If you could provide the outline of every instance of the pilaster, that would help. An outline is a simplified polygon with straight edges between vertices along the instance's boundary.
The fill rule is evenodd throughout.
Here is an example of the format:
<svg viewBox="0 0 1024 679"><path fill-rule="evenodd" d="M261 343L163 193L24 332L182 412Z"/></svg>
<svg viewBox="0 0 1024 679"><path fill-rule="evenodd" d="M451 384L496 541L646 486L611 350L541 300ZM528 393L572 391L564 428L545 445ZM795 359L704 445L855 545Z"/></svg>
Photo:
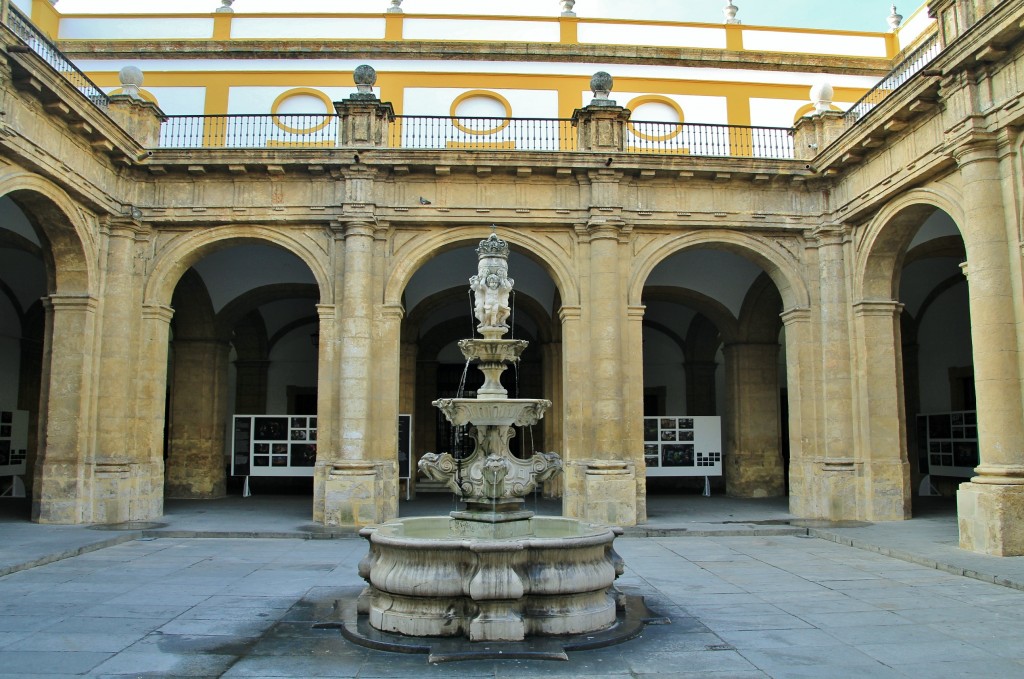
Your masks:
<svg viewBox="0 0 1024 679"><path fill-rule="evenodd" d="M817 493L815 486L817 478L813 459L817 456L817 442L818 400L816 396L818 352L814 340L811 309L805 308L791 308L780 314L785 327L787 388L789 412L789 448L790 454L789 477L789 507L792 514L802 517L814 516Z"/></svg>
<svg viewBox="0 0 1024 679"><path fill-rule="evenodd" d="M773 497L783 495L785 487L783 463L779 447L778 344L734 343L723 348L727 373L726 382L729 393L729 409L726 425L727 454L724 458L727 494L737 497Z"/></svg>
<svg viewBox="0 0 1024 679"><path fill-rule="evenodd" d="M863 300L853 305L857 347L857 387L860 416L858 420L860 429L858 459L864 464L860 503L862 518L871 521L907 520L911 514L910 470L906 445L906 420L899 321L904 305L892 300Z"/></svg>
<svg viewBox="0 0 1024 679"><path fill-rule="evenodd" d="M162 511L163 460L154 460L138 447L138 437L148 424L134 408L126 408L124 403L134 403L137 396L137 375L143 368L139 363L142 316L141 292L144 288L143 267L139 264L149 237L147 228L132 218L107 217L101 225L101 233L105 238L105 255L103 268L101 317L98 373L97 432L93 454L94 470L93 504L91 521L95 523L115 523L156 518Z"/></svg>
<svg viewBox="0 0 1024 679"><path fill-rule="evenodd" d="M39 423L41 438L32 495L32 520L41 523L75 524L91 521L91 499L88 492L89 446L93 432L93 385L95 362L94 346L99 304L95 297L88 295L53 295L43 300L46 317L41 403L45 404Z"/></svg>

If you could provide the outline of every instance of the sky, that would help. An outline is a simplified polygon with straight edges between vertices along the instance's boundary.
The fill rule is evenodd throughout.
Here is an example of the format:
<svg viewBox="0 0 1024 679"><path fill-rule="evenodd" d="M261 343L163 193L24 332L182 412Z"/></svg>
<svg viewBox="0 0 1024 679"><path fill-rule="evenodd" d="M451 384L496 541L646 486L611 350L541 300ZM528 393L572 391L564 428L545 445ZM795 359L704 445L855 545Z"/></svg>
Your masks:
<svg viewBox="0 0 1024 679"><path fill-rule="evenodd" d="M739 9L737 16L744 24L884 32L888 29L887 20L893 0L732 0ZM728 3L724 0L577 0L574 12L581 18L624 18L713 23L723 22L722 8ZM404 0L402 6L407 13L499 14L553 16L560 12L559 0ZM220 0L58 0L57 7L64 14L115 12L130 13L153 12L165 13L210 12L220 6ZM235 0L233 7L236 12L337 12L380 13L390 5L389 0L291 0L285 3L280 0ZM908 17L927 0L896 0L899 13Z"/></svg>

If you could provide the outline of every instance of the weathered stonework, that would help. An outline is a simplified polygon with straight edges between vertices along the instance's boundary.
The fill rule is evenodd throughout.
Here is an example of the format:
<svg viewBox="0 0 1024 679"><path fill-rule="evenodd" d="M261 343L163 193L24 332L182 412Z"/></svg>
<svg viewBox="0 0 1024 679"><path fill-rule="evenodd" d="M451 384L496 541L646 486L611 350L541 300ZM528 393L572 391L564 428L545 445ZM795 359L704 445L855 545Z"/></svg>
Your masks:
<svg viewBox="0 0 1024 679"><path fill-rule="evenodd" d="M941 209L954 221L966 245L982 465L958 493L962 547L991 554L1024 554L1024 521L1018 521L1024 445L1020 321L1024 316L1017 195L1022 101L1019 3L946 0L931 5L941 17L947 50L855 125L832 111L802 119L794 132L798 161L628 153L621 137L628 112L614 106L588 106L577 111L578 152L406 150L387 146L390 106L370 98L339 102L342 132L338 149L191 149L186 152L153 148L162 112L136 99L115 99L109 114L84 104L79 91L29 53L12 49L0 66L0 195L11 196L42 233L49 270L37 413L39 450L34 454L33 519L50 523L112 523L159 518L165 497L223 494L224 384L203 375L225 372L225 336L214 331L168 337L186 324L171 299L187 268L207 254L241 242L270 244L294 254L312 273L319 317L317 409L320 433L312 517L330 526L385 522L398 514L395 416L429 407L418 400L428 378L416 372L417 338L402 299L415 271L436 254L486 237L493 222L508 228L511 246L529 253L556 285L559 303L543 346L543 396L554 404L543 425L564 458L563 513L586 520L626 525L646 521L642 430L644 317L650 272L675 253L698 248L722 249L755 261L778 296L761 300L762 312L717 323L726 358L726 489L744 498L778 495L784 487L779 438L778 376L771 373L782 322L788 397L790 510L803 518L878 520L908 519L912 492L898 304L894 282L922 211ZM182 455L162 461L168 380L199 389L190 403L176 403L169 444ZM258 394L267 379L258 363L240 360L237 375ZM714 352L706 352L686 370L713 376ZM718 397L695 391L687 399L706 406ZM176 341L180 360L168 371L168 353ZM416 423L419 439L433 433L430 424ZM645 59L669 58L664 51L647 50ZM850 67L878 74L877 63Z"/></svg>

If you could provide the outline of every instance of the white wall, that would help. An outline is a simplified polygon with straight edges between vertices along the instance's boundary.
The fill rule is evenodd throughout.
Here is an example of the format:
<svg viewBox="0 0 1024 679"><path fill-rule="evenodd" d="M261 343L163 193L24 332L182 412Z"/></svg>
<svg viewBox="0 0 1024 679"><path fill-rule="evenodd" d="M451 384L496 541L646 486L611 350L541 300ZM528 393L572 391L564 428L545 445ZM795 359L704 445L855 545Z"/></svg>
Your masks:
<svg viewBox="0 0 1024 679"><path fill-rule="evenodd" d="M65 17L60 22L59 39L207 39L212 37L214 23L212 18L172 18L166 17L144 18L77 18Z"/></svg>

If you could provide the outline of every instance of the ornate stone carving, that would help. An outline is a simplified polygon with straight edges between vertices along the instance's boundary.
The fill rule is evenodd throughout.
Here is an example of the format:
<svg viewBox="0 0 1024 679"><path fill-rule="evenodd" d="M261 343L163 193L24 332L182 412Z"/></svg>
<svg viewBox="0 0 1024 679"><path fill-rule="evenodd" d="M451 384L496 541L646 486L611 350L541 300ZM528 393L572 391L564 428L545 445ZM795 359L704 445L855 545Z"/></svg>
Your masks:
<svg viewBox="0 0 1024 679"><path fill-rule="evenodd" d="M494 338L501 337L508 329L507 320L511 313L509 302L509 296L515 281L508 277L508 244L493 233L489 238L481 241L477 249L478 257L478 272L468 280L474 295L474 313L479 323L478 329L485 337Z"/></svg>
<svg viewBox="0 0 1024 679"><path fill-rule="evenodd" d="M475 441L475 451L465 460L458 460L448 453L427 453L420 459L419 468L429 479L442 483L454 493L461 496L469 505L506 504L510 501L525 497L539 485L561 471L563 462L555 452L538 452L527 459L515 458L509 451L509 442L516 433L511 426L481 426L471 427L468 434Z"/></svg>

